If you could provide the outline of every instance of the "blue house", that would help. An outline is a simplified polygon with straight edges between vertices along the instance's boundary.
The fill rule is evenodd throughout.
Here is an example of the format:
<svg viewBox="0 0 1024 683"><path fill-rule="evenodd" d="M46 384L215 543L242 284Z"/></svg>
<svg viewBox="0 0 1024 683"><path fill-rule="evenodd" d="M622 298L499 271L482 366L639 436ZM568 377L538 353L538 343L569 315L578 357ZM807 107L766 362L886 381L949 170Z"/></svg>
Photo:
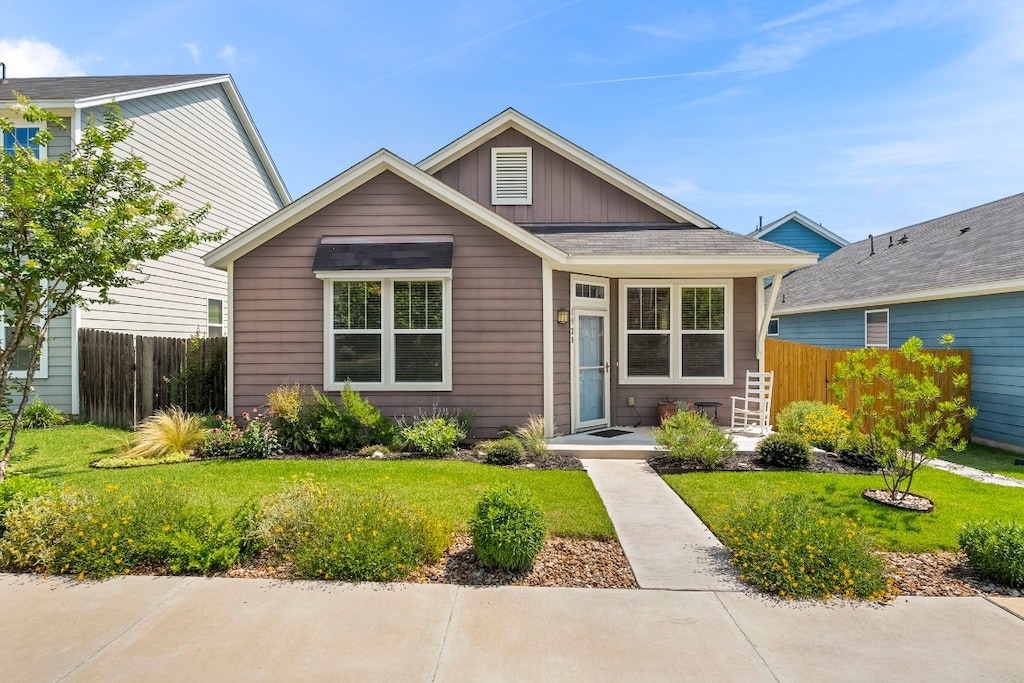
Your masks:
<svg viewBox="0 0 1024 683"><path fill-rule="evenodd" d="M774 331L780 339L834 348L897 347L913 336L921 337L927 347L938 348L940 335L950 332L956 336L956 347L972 349L972 403L979 411L972 428L974 441L1024 452L1024 299L1024 194L1020 194L880 235L844 247L814 265L788 274L781 284L775 313L778 321Z"/></svg>
<svg viewBox="0 0 1024 683"><path fill-rule="evenodd" d="M748 236L813 253L818 254L819 260L828 256L848 244L848 241L826 229L797 211L793 212L752 232Z"/></svg>

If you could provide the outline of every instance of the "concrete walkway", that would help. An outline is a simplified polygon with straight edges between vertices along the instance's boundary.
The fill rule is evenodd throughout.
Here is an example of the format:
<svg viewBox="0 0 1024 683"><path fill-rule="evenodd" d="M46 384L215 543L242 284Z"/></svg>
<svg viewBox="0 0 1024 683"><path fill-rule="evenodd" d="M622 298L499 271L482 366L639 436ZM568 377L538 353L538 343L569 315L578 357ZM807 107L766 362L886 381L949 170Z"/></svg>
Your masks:
<svg viewBox="0 0 1024 683"><path fill-rule="evenodd" d="M99 582L0 574L0 611L5 626L0 678L5 683L48 681L381 681L814 681L917 680L940 681L1023 681L1020 653L1024 651L1024 621L1007 610L1024 613L1024 599L1004 599L1006 609L982 598L904 598L890 606L789 604L740 593L502 587L475 588L440 585L377 585L184 577L125 577Z"/></svg>
<svg viewBox="0 0 1024 683"><path fill-rule="evenodd" d="M1024 488L1024 480L993 473L935 458L924 462L926 466L962 476L978 482L1003 486Z"/></svg>
<svg viewBox="0 0 1024 683"><path fill-rule="evenodd" d="M740 590L741 585L729 563L731 555L697 516L643 460L583 459L582 463L604 503L638 583L642 588L680 590Z"/></svg>

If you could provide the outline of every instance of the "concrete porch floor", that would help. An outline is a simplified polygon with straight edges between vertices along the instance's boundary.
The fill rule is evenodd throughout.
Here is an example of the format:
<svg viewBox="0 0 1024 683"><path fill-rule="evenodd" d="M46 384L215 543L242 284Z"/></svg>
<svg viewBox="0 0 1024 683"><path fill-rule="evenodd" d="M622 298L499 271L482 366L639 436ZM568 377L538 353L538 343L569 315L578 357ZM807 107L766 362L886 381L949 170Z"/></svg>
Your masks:
<svg viewBox="0 0 1024 683"><path fill-rule="evenodd" d="M549 450L555 451L580 458L645 459L661 451L654 439L652 426L643 427L617 427L609 428L628 432L627 434L611 437L596 436L592 433L580 433L555 437L547 440ZM730 435L735 443L738 453L752 453L759 442L765 436L755 432L735 430L721 428Z"/></svg>

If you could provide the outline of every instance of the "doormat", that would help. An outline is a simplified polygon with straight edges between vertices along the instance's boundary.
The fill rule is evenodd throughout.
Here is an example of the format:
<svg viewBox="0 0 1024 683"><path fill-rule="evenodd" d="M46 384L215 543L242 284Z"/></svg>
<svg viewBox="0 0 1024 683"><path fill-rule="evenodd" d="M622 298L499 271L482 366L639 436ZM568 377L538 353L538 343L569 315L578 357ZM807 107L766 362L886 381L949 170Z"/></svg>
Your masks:
<svg viewBox="0 0 1024 683"><path fill-rule="evenodd" d="M594 432L589 435L606 438L612 438L633 433L627 430L616 429L612 428Z"/></svg>

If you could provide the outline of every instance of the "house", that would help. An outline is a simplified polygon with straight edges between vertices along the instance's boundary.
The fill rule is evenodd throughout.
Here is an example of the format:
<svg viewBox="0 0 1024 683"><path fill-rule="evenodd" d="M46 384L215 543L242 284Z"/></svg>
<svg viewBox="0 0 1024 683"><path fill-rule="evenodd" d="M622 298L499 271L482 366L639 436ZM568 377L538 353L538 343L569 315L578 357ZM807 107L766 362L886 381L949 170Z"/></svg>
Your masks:
<svg viewBox="0 0 1024 683"><path fill-rule="evenodd" d="M744 385L746 370L757 370L767 321L762 278L815 262L814 255L726 231L510 108L414 165L382 149L206 255L207 264L227 271L229 280L229 411L261 405L274 385L298 383L337 393L347 380L387 414L412 416L434 407L475 412L477 437L492 435L504 426L522 424L531 413L543 416L548 434L574 432L617 424L654 423L658 398L726 401Z"/></svg>
<svg viewBox="0 0 1024 683"><path fill-rule="evenodd" d="M15 91L62 116L67 129L50 129L53 139L47 147L35 150L41 158L69 152L91 119L101 123L105 105L115 101L135 130L127 144L148 164L150 176L159 183L185 176L187 183L173 198L189 210L210 203L211 209L202 227L235 235L284 206L291 200L230 75L5 78L0 85L0 109L10 106ZM114 303L75 310L51 323L34 383L35 393L42 400L68 413L79 412L78 330L88 328L147 335L187 337L224 335L227 318L227 278L223 271L205 266L201 254L209 249L208 244L176 253L143 265L143 281L129 289L113 291ZM17 127L15 134L23 144L36 133L31 126ZM6 108L2 115L17 123L16 113ZM16 140L4 140L5 148L11 148ZM25 366L13 374L25 376Z"/></svg>
<svg viewBox="0 0 1024 683"><path fill-rule="evenodd" d="M817 254L819 260L833 253L842 247L847 245L848 241L823 227L797 211L793 212L757 229L748 236L799 249Z"/></svg>
<svg viewBox="0 0 1024 683"><path fill-rule="evenodd" d="M927 347L938 348L940 335L950 333L956 336L956 347L972 349L972 403L979 411L972 427L973 440L1024 451L1024 346L1019 342L1024 323L1024 193L893 231L845 246L816 265L785 276L775 314L779 320L779 338L833 348L898 347L913 335L921 338Z"/></svg>

